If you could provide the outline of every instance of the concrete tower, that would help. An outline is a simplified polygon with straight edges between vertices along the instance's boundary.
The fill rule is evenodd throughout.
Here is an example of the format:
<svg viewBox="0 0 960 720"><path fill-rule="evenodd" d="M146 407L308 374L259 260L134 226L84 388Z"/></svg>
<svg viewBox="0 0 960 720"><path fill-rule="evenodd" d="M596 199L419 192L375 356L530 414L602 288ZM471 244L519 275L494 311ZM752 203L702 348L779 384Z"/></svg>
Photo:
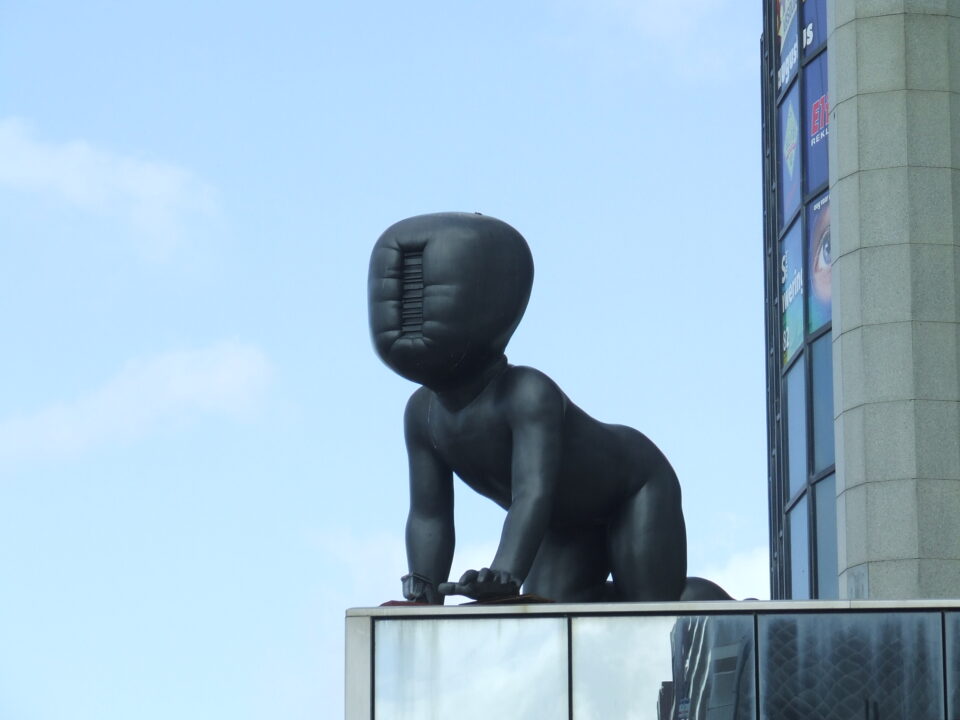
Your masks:
<svg viewBox="0 0 960 720"><path fill-rule="evenodd" d="M833 338L839 588L841 597L894 599L960 596L960 377L958 357L958 245L960 226L960 3L954 0L828 0L829 48L828 72L831 104L830 182L832 206Z"/></svg>

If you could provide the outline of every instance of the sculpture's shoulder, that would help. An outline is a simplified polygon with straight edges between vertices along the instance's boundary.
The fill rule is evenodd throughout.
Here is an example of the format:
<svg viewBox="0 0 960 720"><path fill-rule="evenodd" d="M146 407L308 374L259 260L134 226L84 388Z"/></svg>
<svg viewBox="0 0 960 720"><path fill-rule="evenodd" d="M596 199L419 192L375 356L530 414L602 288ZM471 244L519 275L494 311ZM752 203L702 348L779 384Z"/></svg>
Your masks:
<svg viewBox="0 0 960 720"><path fill-rule="evenodd" d="M412 393L406 404L404 415L404 426L407 433L425 427L428 418L433 392L425 387L421 386Z"/></svg>
<svg viewBox="0 0 960 720"><path fill-rule="evenodd" d="M500 378L499 395L510 413L515 416L523 416L531 414L540 415L545 412L565 412L568 400L557 384L543 372L527 366L510 366Z"/></svg>

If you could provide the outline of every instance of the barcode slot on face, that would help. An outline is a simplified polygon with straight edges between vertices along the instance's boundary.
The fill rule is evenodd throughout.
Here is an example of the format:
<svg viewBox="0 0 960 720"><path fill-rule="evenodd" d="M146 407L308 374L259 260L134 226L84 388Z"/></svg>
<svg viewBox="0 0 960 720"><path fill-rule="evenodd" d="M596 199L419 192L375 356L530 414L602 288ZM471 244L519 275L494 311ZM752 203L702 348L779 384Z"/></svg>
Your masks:
<svg viewBox="0 0 960 720"><path fill-rule="evenodd" d="M419 334L422 332L423 320L423 251L403 251L401 314L401 335Z"/></svg>

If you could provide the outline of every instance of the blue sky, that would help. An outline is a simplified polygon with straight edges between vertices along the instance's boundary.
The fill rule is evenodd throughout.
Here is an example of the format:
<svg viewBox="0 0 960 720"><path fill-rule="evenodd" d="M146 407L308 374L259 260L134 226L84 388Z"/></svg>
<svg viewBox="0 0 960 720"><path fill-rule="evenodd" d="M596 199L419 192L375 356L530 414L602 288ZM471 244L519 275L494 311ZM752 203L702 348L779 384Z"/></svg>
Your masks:
<svg viewBox="0 0 960 720"><path fill-rule="evenodd" d="M0 717L16 720L288 719L341 717L343 610L399 597L407 484L400 415L413 386L379 363L368 340L365 281L370 248L387 225L413 214L444 210L479 211L510 222L528 239L537 267L532 299L507 355L549 373L576 403L601 420L637 426L666 452L683 482L691 572L721 581L737 596L766 597L766 493L759 99L760 6L724 0L671 4L648 0L368 3L197 3L0 3L0 317L5 336L0 369ZM459 487L456 572L491 560L503 513Z"/></svg>

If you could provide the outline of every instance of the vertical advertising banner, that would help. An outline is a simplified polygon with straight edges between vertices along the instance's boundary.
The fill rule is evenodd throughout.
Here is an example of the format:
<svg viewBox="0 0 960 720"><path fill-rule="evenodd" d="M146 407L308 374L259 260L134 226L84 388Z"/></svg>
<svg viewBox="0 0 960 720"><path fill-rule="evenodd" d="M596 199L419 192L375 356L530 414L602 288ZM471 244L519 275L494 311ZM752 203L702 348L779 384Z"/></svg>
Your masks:
<svg viewBox="0 0 960 720"><path fill-rule="evenodd" d="M806 163L807 191L812 193L828 182L829 104L827 90L827 51L805 66L803 73L803 105L805 124L804 130L807 147Z"/></svg>
<svg viewBox="0 0 960 720"><path fill-rule="evenodd" d="M811 56L824 44L827 38L826 7L826 0L802 0L801 21L801 27L800 32L802 53L804 58Z"/></svg>
<svg viewBox="0 0 960 720"><path fill-rule="evenodd" d="M814 332L831 320L832 297L831 274L832 259L830 233L829 193L826 193L808 205L807 236L807 268L809 280L808 305L808 332Z"/></svg>
<svg viewBox="0 0 960 720"><path fill-rule="evenodd" d="M777 90L778 94L789 82L797 69L799 59L799 54L797 28L798 24L797 12L798 8L797 0L776 0L776 9L775 20L777 28L778 63L777 80Z"/></svg>
<svg viewBox="0 0 960 720"><path fill-rule="evenodd" d="M780 282L781 334L782 362L785 367L802 345L804 334L803 312L804 308L803 296L804 292L802 237L800 228L802 224L798 221L782 239L780 257Z"/></svg>
<svg viewBox="0 0 960 720"><path fill-rule="evenodd" d="M779 109L777 126L779 173L779 227L783 227L800 204L802 183L800 138L801 132L799 89L795 86L784 99Z"/></svg>

